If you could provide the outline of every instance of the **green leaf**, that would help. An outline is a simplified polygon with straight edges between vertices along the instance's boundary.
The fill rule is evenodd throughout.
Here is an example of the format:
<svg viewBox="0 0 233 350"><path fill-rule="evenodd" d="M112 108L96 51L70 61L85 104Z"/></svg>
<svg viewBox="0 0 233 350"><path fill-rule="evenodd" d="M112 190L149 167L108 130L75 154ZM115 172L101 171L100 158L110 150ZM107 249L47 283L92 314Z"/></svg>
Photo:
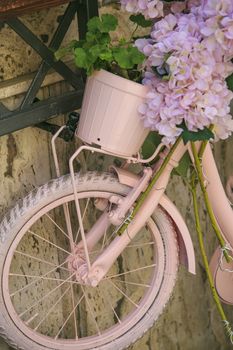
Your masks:
<svg viewBox="0 0 233 350"><path fill-rule="evenodd" d="M113 53L114 58L119 66L124 69L128 69L132 68L133 65L132 62L130 55L128 53L128 48L114 48Z"/></svg>
<svg viewBox="0 0 233 350"><path fill-rule="evenodd" d="M109 34L107 33L100 33L100 35L97 35L96 40L101 44L109 44L111 40L111 38Z"/></svg>
<svg viewBox="0 0 233 350"><path fill-rule="evenodd" d="M94 72L94 68L92 64L89 64L87 68L86 67L87 76L89 76Z"/></svg>
<svg viewBox="0 0 233 350"><path fill-rule="evenodd" d="M89 49L90 54L94 57L92 58L95 58L96 60L97 56L98 58L101 52L101 46L99 45L95 45L93 46Z"/></svg>
<svg viewBox="0 0 233 350"><path fill-rule="evenodd" d="M108 70L109 67L107 62L106 60L102 60L99 58L94 62L93 69L95 70L99 70L101 69Z"/></svg>
<svg viewBox="0 0 233 350"><path fill-rule="evenodd" d="M116 17L110 14L103 14L100 18L98 17L94 17L89 20L87 24L87 25L89 32L95 33L97 32L106 33L110 33L108 32L113 31L117 28L118 22L118 21Z"/></svg>
<svg viewBox="0 0 233 350"><path fill-rule="evenodd" d="M185 145L189 141L197 141L208 140L212 138L214 138L214 136L213 132L206 127L205 126L203 130L198 130L197 132L191 131L188 130L186 126L184 128L182 125L182 127L184 130L182 134L181 135Z"/></svg>
<svg viewBox="0 0 233 350"><path fill-rule="evenodd" d="M173 169L174 174L176 174L182 177L183 178L187 178L187 174L190 166L192 164L188 151L184 154L184 155L180 161L178 166L177 167Z"/></svg>
<svg viewBox="0 0 233 350"><path fill-rule="evenodd" d="M86 33L86 37L87 45L85 46L88 46L88 44L92 44L96 42L96 34L92 32L88 32Z"/></svg>
<svg viewBox="0 0 233 350"><path fill-rule="evenodd" d="M126 38L120 38L119 41L119 45L122 46L126 45L127 43L127 42Z"/></svg>
<svg viewBox="0 0 233 350"><path fill-rule="evenodd" d="M102 46L108 46L111 40L110 35L107 33L95 32L97 33L87 32L86 37L86 41L83 45L82 47L87 50L87 49L91 49L92 47L97 45Z"/></svg>
<svg viewBox="0 0 233 350"><path fill-rule="evenodd" d="M110 14L103 14L101 17L102 22L101 25L100 29L102 33L107 33L111 31L113 31L117 28L118 22L117 18L114 16Z"/></svg>
<svg viewBox="0 0 233 350"><path fill-rule="evenodd" d="M129 52L130 56L131 54L132 62L135 64L139 64L143 62L145 58L145 55L139 51L136 47L130 47L128 48Z"/></svg>
<svg viewBox="0 0 233 350"><path fill-rule="evenodd" d="M231 75L226 78L227 85L229 90L233 91L233 72Z"/></svg>
<svg viewBox="0 0 233 350"><path fill-rule="evenodd" d="M129 18L132 22L144 28L149 27L151 27L153 25L153 21L151 20L146 20L144 16L141 14L137 14L139 15L131 15Z"/></svg>
<svg viewBox="0 0 233 350"><path fill-rule="evenodd" d="M65 48L60 48L59 50L54 53L55 59L58 61L59 60L66 55L71 52L71 49L68 47L63 47Z"/></svg>
<svg viewBox="0 0 233 350"><path fill-rule="evenodd" d="M100 53L99 56L101 60L105 60L109 62L111 62L113 59L112 51L109 48L105 47L106 48L102 48Z"/></svg>
<svg viewBox="0 0 233 350"><path fill-rule="evenodd" d="M161 142L161 136L155 132L150 132L147 137L143 144L141 152L144 159L146 159L150 157L154 152L155 150Z"/></svg>
<svg viewBox="0 0 233 350"><path fill-rule="evenodd" d="M140 53L136 47L126 47L128 48L121 47L117 47L119 48L114 48L113 53L114 58L119 66L124 69L132 69L136 63L137 64L142 63L145 57L141 52Z"/></svg>
<svg viewBox="0 0 233 350"><path fill-rule="evenodd" d="M101 21L99 17L98 16L94 16L96 17L93 17L88 21L87 26L89 31L91 32L95 32L99 30L101 26Z"/></svg>
<svg viewBox="0 0 233 350"><path fill-rule="evenodd" d="M74 51L72 50L78 47L82 47L82 46L84 42L83 40L77 41L78 40L73 40L65 47L61 48L54 53L56 61L57 60L59 60L66 55Z"/></svg>
<svg viewBox="0 0 233 350"><path fill-rule="evenodd" d="M93 45L89 50L89 52L91 56L90 58L93 63L99 58L102 60L111 61L113 60L112 51L105 45Z"/></svg>
<svg viewBox="0 0 233 350"><path fill-rule="evenodd" d="M74 52L75 56L75 64L80 68L87 68L89 67L88 62L88 56L85 50L81 48L76 48Z"/></svg>

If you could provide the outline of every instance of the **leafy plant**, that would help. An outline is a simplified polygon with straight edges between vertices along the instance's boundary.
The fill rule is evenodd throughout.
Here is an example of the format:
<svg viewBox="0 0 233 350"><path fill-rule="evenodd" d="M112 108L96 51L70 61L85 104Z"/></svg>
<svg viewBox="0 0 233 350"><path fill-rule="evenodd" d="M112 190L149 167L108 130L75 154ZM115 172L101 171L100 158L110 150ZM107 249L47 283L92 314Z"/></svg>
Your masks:
<svg viewBox="0 0 233 350"><path fill-rule="evenodd" d="M186 144L190 141L202 141L212 139L214 139L214 135L212 131L209 128L205 127L201 130L200 129L197 131L190 131L185 124L186 123L182 123L181 128L182 126L183 131L181 135L183 140L184 144Z"/></svg>
<svg viewBox="0 0 233 350"><path fill-rule="evenodd" d="M173 169L172 173L180 176L184 179L186 180L188 176L188 172L192 163L189 154L187 150L186 152L180 161L178 166L177 167Z"/></svg>
<svg viewBox="0 0 233 350"><path fill-rule="evenodd" d="M233 74L232 74L226 78L226 80L228 88L229 89L232 91L233 91Z"/></svg>
<svg viewBox="0 0 233 350"><path fill-rule="evenodd" d="M151 28L153 24L153 22L154 21L145 19L145 17L141 14L137 14L139 15L131 15L129 19L134 23L144 28L150 27Z"/></svg>
<svg viewBox="0 0 233 350"><path fill-rule="evenodd" d="M121 38L118 43L113 44L111 39L110 32L115 31L118 25L118 21L116 17L110 14L105 14L100 17L94 17L89 20L87 24L88 30L86 34L85 40L74 40L65 48L58 50L55 54L56 59L58 60L68 53L72 53L74 56L75 63L78 67L86 70L87 75L91 75L94 70L104 69L129 79L137 81L141 79L141 72L138 66L143 62L145 57L133 44L133 38L128 41L124 38ZM139 26L145 27L147 26L151 26L151 21L146 20L141 14L137 16L131 16L131 20L136 26L135 30Z"/></svg>
<svg viewBox="0 0 233 350"><path fill-rule="evenodd" d="M146 159L152 156L152 155L161 142L161 138L162 138L159 134L153 131L151 131L148 135L144 142L142 146L141 153L144 159Z"/></svg>

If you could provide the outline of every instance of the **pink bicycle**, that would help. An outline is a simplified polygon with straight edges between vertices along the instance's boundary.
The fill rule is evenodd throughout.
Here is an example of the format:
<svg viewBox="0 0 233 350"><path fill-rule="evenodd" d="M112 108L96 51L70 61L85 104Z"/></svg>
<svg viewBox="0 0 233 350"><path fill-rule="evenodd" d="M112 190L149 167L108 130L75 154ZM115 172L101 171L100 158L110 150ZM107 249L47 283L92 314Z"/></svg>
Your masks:
<svg viewBox="0 0 233 350"><path fill-rule="evenodd" d="M100 128L92 128L94 134L90 140L90 126L87 116L81 119L77 135L88 144L80 147L69 160L70 175L60 176L55 140L65 126L60 129L52 139L52 147L58 178L33 191L13 208L1 223L0 270L2 284L0 298L0 334L14 347L18 349L48 350L124 349L143 335L154 323L162 312L173 290L179 263L183 263L191 273L195 273L195 258L192 242L187 227L178 210L164 193L172 171L189 147L181 142L175 147L172 157L167 157L170 147L159 146L151 158L146 160L142 159L138 156L132 156L135 152L123 143L128 141L129 129L126 133L126 139L122 139L121 150L117 151L119 143L115 142L115 115L112 120L112 128L108 127L100 132ZM203 158L204 173L208 181L207 190L219 225L229 245L233 247L232 222L232 211L224 192L212 154L210 145L207 145ZM120 157L125 160L122 167L112 166L109 173L88 172L75 174L73 164L82 151L96 152ZM228 278L227 272L220 264L221 252L218 248L211 263L217 290L222 299L229 303L233 302L231 282ZM144 167L140 174L135 174L127 168L129 163L139 163ZM158 159L152 167L144 166L149 164L154 158ZM84 116L87 102L84 97ZM142 204L138 205L139 199L144 196ZM134 147L138 148L142 140ZM116 147L115 151L108 147Z"/></svg>

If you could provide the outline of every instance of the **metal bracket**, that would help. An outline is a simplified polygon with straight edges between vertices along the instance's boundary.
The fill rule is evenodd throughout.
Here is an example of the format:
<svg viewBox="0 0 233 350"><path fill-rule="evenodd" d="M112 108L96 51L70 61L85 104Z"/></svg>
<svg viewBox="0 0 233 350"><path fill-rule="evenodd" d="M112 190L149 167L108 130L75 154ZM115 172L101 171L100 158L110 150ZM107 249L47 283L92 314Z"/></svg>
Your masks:
<svg viewBox="0 0 233 350"><path fill-rule="evenodd" d="M75 112L71 112L68 117L68 120L65 126L66 126L63 130L58 136L60 138L67 142L68 142L74 139L76 129L78 124L80 115L79 114ZM36 127L37 127L51 133L53 135L57 134L56 133L60 128L60 126L46 122L43 122L36 125Z"/></svg>

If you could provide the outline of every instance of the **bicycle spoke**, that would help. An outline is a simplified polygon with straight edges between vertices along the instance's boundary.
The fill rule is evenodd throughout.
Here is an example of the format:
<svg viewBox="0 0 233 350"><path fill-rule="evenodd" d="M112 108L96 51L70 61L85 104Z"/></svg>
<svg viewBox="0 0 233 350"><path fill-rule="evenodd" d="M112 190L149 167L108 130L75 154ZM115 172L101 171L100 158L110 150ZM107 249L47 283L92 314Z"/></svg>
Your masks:
<svg viewBox="0 0 233 350"><path fill-rule="evenodd" d="M102 244L101 250L102 252L105 246L105 242L107 235L107 229L106 227L105 231Z"/></svg>
<svg viewBox="0 0 233 350"><path fill-rule="evenodd" d="M57 339L59 335L62 331L70 318L77 308L79 304L80 304L84 297L84 295L82 295L78 302L75 306L71 312L68 316L63 325L59 331L56 335L54 339L56 340Z"/></svg>
<svg viewBox="0 0 233 350"><path fill-rule="evenodd" d="M23 277L32 278L36 278L40 277L38 278L44 280L59 281L66 281L66 280L58 278L42 277L41 277L37 275L36 276L34 275L18 274L16 274L10 273L9 276ZM74 281L68 281L68 283L79 284L78 282Z"/></svg>
<svg viewBox="0 0 233 350"><path fill-rule="evenodd" d="M82 222L84 220L86 213L90 200L90 198L88 198L87 203L86 203L82 217ZM80 231L80 228L79 228L75 238L75 241L74 241L76 245Z"/></svg>
<svg viewBox="0 0 233 350"><path fill-rule="evenodd" d="M148 284L145 284L133 282L122 280L115 279L114 281L117 282L124 283L126 284L138 286L148 288L152 286Z"/></svg>
<svg viewBox="0 0 233 350"><path fill-rule="evenodd" d="M28 325L39 315L37 312L36 314L29 318L25 323L27 325Z"/></svg>
<svg viewBox="0 0 233 350"><path fill-rule="evenodd" d="M68 235L70 244L71 251L75 250L74 249L74 244L73 233L71 221L69 208L68 203L64 203L66 204L63 204L63 210L65 218L66 226L66 227L68 231Z"/></svg>
<svg viewBox="0 0 233 350"><path fill-rule="evenodd" d="M37 305L43 300L49 296L65 283L75 275L75 273L74 273L70 276L60 284L57 286L44 296L31 306L18 316L21 318L25 313L26 313L36 306Z"/></svg>
<svg viewBox="0 0 233 350"><path fill-rule="evenodd" d="M117 231L117 229L115 229L110 236L106 241L103 247L104 249L106 246L110 241Z"/></svg>
<svg viewBox="0 0 233 350"><path fill-rule="evenodd" d="M55 221L51 218L49 214L45 214L51 221L68 239L69 241L70 239L70 238L68 234L66 233L65 232Z"/></svg>
<svg viewBox="0 0 233 350"><path fill-rule="evenodd" d="M110 302L109 298L107 294L105 294L107 301L110 306L110 307L112 310L119 324L121 324L122 323L120 319L112 305L111 300Z"/></svg>
<svg viewBox="0 0 233 350"><path fill-rule="evenodd" d="M40 326L46 319L55 307L57 306L64 296L68 291L71 287L72 286L69 286L56 302L48 311L44 317L40 320L38 324L33 330L36 331Z"/></svg>
<svg viewBox="0 0 233 350"><path fill-rule="evenodd" d="M157 264L153 264L149 265L135 269L128 271L118 274L107 276L104 278L102 279L105 280L109 280L109 279L124 275L134 272L135 272L149 268L157 266L155 265Z"/></svg>
<svg viewBox="0 0 233 350"><path fill-rule="evenodd" d="M119 287L117 287L113 281L109 280L108 282L112 284L122 295L126 297L127 300L129 300L129 302L130 302L137 308L140 306L134 302L128 295L127 297L127 294L122 291Z"/></svg>
<svg viewBox="0 0 233 350"><path fill-rule="evenodd" d="M76 307L73 313L74 321L75 335L75 339L78 339L77 327L76 314ZM73 308L75 307L74 298L74 294L73 287L71 284L71 292L72 304Z"/></svg>
<svg viewBox="0 0 233 350"><path fill-rule="evenodd" d="M38 279L34 281L30 282L30 283L14 292L15 293L10 294L11 298L12 297L18 293L22 291L30 286L34 284L38 281L41 280L42 277L46 277L49 274L55 271L59 268L60 268L65 264L68 262L64 261L63 263L57 266L53 269L47 272L43 275L42 276L38 276Z"/></svg>
<svg viewBox="0 0 233 350"><path fill-rule="evenodd" d="M108 204L110 194L116 190L116 195L124 196L124 188L114 181L105 178L95 187L87 185L77 176L77 195L81 209L79 213L80 223L77 221L72 181L67 179L67 187L62 185L62 191L55 196L53 188L49 198L34 210L30 219L26 213L24 226L19 222L19 228L16 242L9 249L4 270L8 279L2 283L6 301L10 305L9 312L11 317L28 338L33 340L39 348L44 346L62 349L73 348L103 348L107 346L111 347L111 341L121 337L127 339L127 332L131 332L137 323L141 321L160 291L160 277L172 271L163 271L163 259L159 259L161 240L152 220L148 220L148 227L141 229L119 256L96 288L92 287L83 275L84 271L83 250L80 225L84 224L85 228L84 233L90 243L88 250L91 264L107 249L116 236L116 227L107 222L106 215L106 208L103 216L102 208L95 203L95 199L102 198ZM99 239L95 236L92 241L92 235L97 232ZM90 178L83 177L86 182Z"/></svg>
<svg viewBox="0 0 233 350"><path fill-rule="evenodd" d="M101 333L97 322L93 311L88 299L84 290L83 286L81 284L81 288L83 293L85 297L85 300L87 304L89 309L94 322L97 330L98 334L101 335Z"/></svg>
<svg viewBox="0 0 233 350"><path fill-rule="evenodd" d="M44 260L28 254L22 252L17 250L15 250L15 253L19 254L32 259L43 263L47 264L51 266L53 266L57 268L60 268L64 270L69 271L69 269L64 267L61 267L60 265L60 267L54 263L50 262Z"/></svg>
<svg viewBox="0 0 233 350"><path fill-rule="evenodd" d="M62 248L50 241L44 238L30 230L28 230L29 233L38 238L42 240L43 241L44 241L60 250L66 253L66 254L73 255L72 253Z"/></svg>

